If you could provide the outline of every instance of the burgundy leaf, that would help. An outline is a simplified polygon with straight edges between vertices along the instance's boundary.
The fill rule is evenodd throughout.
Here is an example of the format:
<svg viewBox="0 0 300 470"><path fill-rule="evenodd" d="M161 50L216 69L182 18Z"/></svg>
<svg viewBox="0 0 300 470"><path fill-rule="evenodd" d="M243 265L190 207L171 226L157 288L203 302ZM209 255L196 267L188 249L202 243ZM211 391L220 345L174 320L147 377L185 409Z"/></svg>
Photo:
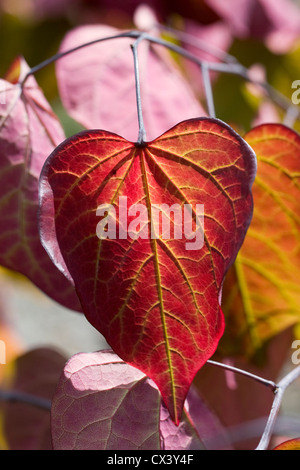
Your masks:
<svg viewBox="0 0 300 470"><path fill-rule="evenodd" d="M30 77L22 89L20 83L27 73L29 69L24 60L19 58L14 63L7 75L5 80L0 80L2 103L0 107L0 258L0 264L5 267L20 272L26 276L45 293L56 301L69 308L81 311L81 307L73 286L54 266L40 242L37 219L38 207L38 182L41 169L47 157L65 137L61 126L33 77Z"/></svg>

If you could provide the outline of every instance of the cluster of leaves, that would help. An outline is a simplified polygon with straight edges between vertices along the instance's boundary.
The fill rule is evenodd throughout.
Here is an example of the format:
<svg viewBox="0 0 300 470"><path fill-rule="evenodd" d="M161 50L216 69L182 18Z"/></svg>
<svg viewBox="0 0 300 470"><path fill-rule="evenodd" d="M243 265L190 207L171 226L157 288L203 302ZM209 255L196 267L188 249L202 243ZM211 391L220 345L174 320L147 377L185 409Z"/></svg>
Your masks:
<svg viewBox="0 0 300 470"><path fill-rule="evenodd" d="M257 37L273 52L287 52L299 34L299 12L283 0L271 8L270 1L226 2L206 0L196 12L206 11L208 24L200 25L185 19L183 29L179 33L157 27L154 11L139 9L135 13L136 26L152 35L154 41L141 41L138 48L143 115L148 141L135 143L141 127L136 110L136 71L131 49L136 37L119 37L124 32L107 25L83 25L71 30L63 40L56 64L56 78L61 99L67 113L87 130L68 139L33 75L23 58L16 59L0 84L0 148L1 265L26 276L48 296L68 308L86 316L89 322L104 335L112 350L73 356L59 375L66 359L53 355L48 366L53 368L53 380L45 392L31 388L28 357L18 359L25 368L10 388L50 400L55 390L51 416L54 449L184 449L231 448L224 426L230 424L222 413L216 413L216 395L206 390L216 389L216 375L203 367L215 352L221 358L242 356L248 370L262 351L267 355L269 342L299 323L300 313L299 275L300 213L298 201L300 170L300 136L292 129L280 123L267 123L264 114L267 95L255 89L262 124L250 126L241 138L236 131L244 127L236 119L229 125L208 115L205 104L209 100L207 83L187 59L191 55L200 63L223 63L230 70L232 56L203 46L202 40L212 36L214 44L229 47L234 38ZM163 204L204 204L204 247L198 251L185 251L186 240L157 238L99 240L96 233L98 205L109 203L120 209L119 198L127 196L129 206L145 203L148 213L147 226L152 221L151 206ZM169 34L170 45L181 42L187 54L175 57L155 41ZM276 378L286 355L285 344L281 339L282 354L267 372ZM150 1L158 16L165 18L171 8L168 1L161 3L163 10ZM253 21L253 4L257 7L269 27ZM10 413L21 413L7 405L4 421L14 423ZM41 355L43 364L51 355L44 350L33 354ZM35 446L50 446L47 428L44 442ZM172 12L182 13L179 3L175 2ZM187 2L188 11L193 12L193 2ZM270 102L272 113L281 112ZM279 3L288 6L282 15ZM171 219L171 228L175 234L175 221ZM118 8L124 8L124 2L116 2ZM219 80L215 73L209 80ZM202 393L209 405L201 399Z"/></svg>

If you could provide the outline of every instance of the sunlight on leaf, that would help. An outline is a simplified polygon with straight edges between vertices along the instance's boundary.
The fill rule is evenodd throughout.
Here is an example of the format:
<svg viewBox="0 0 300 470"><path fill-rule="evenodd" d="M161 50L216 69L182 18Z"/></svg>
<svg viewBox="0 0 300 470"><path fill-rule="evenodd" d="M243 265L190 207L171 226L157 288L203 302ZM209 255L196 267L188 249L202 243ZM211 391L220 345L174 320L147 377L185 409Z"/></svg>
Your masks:
<svg viewBox="0 0 300 470"><path fill-rule="evenodd" d="M192 388L188 394L181 423L177 427L172 421L153 382L135 368L123 362L110 350L93 353L81 353L74 356L68 361L60 378L53 401L51 415L51 427L54 450L175 450L205 450L207 444L210 449L216 439L222 448L228 448L222 425Z"/></svg>
<svg viewBox="0 0 300 470"><path fill-rule="evenodd" d="M280 124L265 124L253 129L244 137L256 152L258 161L258 173L253 187L254 207L254 215L243 246L234 265L226 279L223 292L223 310L227 319L228 330L223 339L224 350L230 354L236 352L251 355L257 351L271 338L300 321L300 208L299 204L300 190L300 136L292 130Z"/></svg>
<svg viewBox="0 0 300 470"><path fill-rule="evenodd" d="M287 451L293 451L300 450L300 438L296 439L293 439L285 442L279 445L275 448L272 450Z"/></svg>
<svg viewBox="0 0 300 470"><path fill-rule="evenodd" d="M129 140L137 139L138 132L133 55L130 46L134 40L127 38L121 38L108 41L90 46L71 54L56 64L57 77L61 99L70 116L86 127L92 129L106 129L119 134ZM192 118L207 115L194 95L189 84L180 71L175 62L166 50L143 41L139 47L140 77L142 85L142 97L147 138L151 140L162 134L164 130L187 118ZM104 25L91 25L76 28L68 33L61 46L61 51L65 51L84 43L109 36L113 36L123 31Z"/></svg>
<svg viewBox="0 0 300 470"><path fill-rule="evenodd" d="M87 319L101 332L115 352L125 361L139 368L156 383L175 422L179 421L184 400L196 372L213 355L224 328L223 314L219 305L224 276L237 255L252 217L252 197L251 190L256 170L256 158L250 147L228 126L220 121L204 118L182 122L154 141L140 146L107 131L87 131L67 140L49 157L42 173L40 190L41 210L40 223L42 241L50 256L59 268L73 279ZM116 238L110 226L109 233L99 239L96 233L99 223L98 208L111 204L116 214ZM169 235L154 216L154 207L163 205L165 213L176 204L180 208L181 220L170 211L166 214L170 229ZM192 218L197 217L193 242L190 233L186 233L184 206L192 207ZM137 205L143 214L139 230L131 234L130 229L136 218L130 212ZM180 236L174 235L180 229Z"/></svg>

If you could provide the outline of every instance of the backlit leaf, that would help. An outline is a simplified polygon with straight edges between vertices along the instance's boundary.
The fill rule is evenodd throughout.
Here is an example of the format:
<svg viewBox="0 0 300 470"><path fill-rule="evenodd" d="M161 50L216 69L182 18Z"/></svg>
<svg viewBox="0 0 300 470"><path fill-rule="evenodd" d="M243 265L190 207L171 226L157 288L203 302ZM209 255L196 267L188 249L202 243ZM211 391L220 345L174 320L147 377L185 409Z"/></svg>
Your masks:
<svg viewBox="0 0 300 470"><path fill-rule="evenodd" d="M253 219L243 246L232 269L226 279L223 291L223 310L228 319L227 324L231 326L224 338L224 347L228 354L237 353L246 353L250 356L262 347L266 341L300 321L300 207L299 203L300 191L300 136L292 130L280 124L264 124L250 131L245 138L257 154L258 164L257 176L253 187L254 207Z"/></svg>
<svg viewBox="0 0 300 470"><path fill-rule="evenodd" d="M130 46L135 39L122 38L103 42L75 52L58 61L56 66L59 89L63 104L71 117L89 129L104 128L121 135L129 140L135 140L138 134L138 124L136 110L136 95L133 56ZM207 115L193 93L189 84L185 79L168 52L160 47L156 47L144 41L139 47L139 63L145 124L147 131L147 138L151 140L161 135L164 131L182 120ZM90 25L76 28L68 33L61 46L61 51L66 51L84 43L106 37L113 36L122 32L112 27L101 25Z"/></svg>
<svg viewBox="0 0 300 470"><path fill-rule="evenodd" d="M64 133L58 121L33 77L28 80L22 90L20 83L30 69L23 59L17 59L12 66L7 75L5 80L0 80L1 99L0 112L0 265L23 274L27 277L45 293L58 302L69 308L76 310L82 310L72 284L66 280L52 263L40 242L37 220L38 202L38 180L41 169L46 159L56 146L65 139Z"/></svg>
<svg viewBox="0 0 300 470"><path fill-rule="evenodd" d="M272 450L287 451L300 450L300 438L296 439L293 439L285 442L279 445L275 448Z"/></svg>
<svg viewBox="0 0 300 470"><path fill-rule="evenodd" d="M157 384L174 422L178 423L187 392L196 373L214 352L224 329L223 313L220 308L221 289L225 274L237 255L252 217L252 198L251 189L256 170L256 158L250 147L230 127L218 120L202 118L182 122L154 141L143 145L134 144L114 134L99 130L83 132L67 140L52 153L42 172L40 191L41 207L40 227L43 244L56 265L73 279L86 316L92 325L102 333L116 354L128 363L137 367ZM100 240L96 233L105 217L100 221L98 208L111 204L110 224ZM190 221L194 223L194 240L187 229L190 211ZM164 226L155 215L158 206L164 214ZM172 213L175 203L180 212Z"/></svg>
<svg viewBox="0 0 300 470"><path fill-rule="evenodd" d="M94 353L83 353L73 356L66 365L60 379L53 399L51 415L51 427L54 450L192 450L204 450L204 442L210 446L216 436L221 437L224 431L220 423L205 405L197 393L191 388L186 401L182 421L177 428L172 421L153 382L139 371L120 360L112 351L102 351ZM218 442L223 449L228 447L226 440L221 438Z"/></svg>

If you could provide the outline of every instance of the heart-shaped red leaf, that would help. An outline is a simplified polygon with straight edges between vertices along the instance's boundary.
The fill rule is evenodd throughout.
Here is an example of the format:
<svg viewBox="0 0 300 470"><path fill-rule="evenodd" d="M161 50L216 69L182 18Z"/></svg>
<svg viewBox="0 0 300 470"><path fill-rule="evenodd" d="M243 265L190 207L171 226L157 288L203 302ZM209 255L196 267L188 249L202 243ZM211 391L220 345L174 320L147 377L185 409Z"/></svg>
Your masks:
<svg viewBox="0 0 300 470"><path fill-rule="evenodd" d="M114 134L99 130L84 132L67 140L52 153L42 171L40 191L41 208L40 223L43 244L56 264L73 278L86 317L104 336L117 355L149 376L157 385L174 421L178 423L187 392L197 371L213 354L224 329L223 315L220 306L221 289L225 274L235 259L251 220L253 206L251 189L256 169L255 155L247 143L228 126L217 120L202 118L182 122L154 141L143 145L134 144ZM162 231L160 233L156 207L163 209ZM192 241L190 223L193 219L195 237ZM109 208L108 216L100 219ZM168 229L166 222L170 222L170 234ZM171 208L181 209L172 213Z"/></svg>

